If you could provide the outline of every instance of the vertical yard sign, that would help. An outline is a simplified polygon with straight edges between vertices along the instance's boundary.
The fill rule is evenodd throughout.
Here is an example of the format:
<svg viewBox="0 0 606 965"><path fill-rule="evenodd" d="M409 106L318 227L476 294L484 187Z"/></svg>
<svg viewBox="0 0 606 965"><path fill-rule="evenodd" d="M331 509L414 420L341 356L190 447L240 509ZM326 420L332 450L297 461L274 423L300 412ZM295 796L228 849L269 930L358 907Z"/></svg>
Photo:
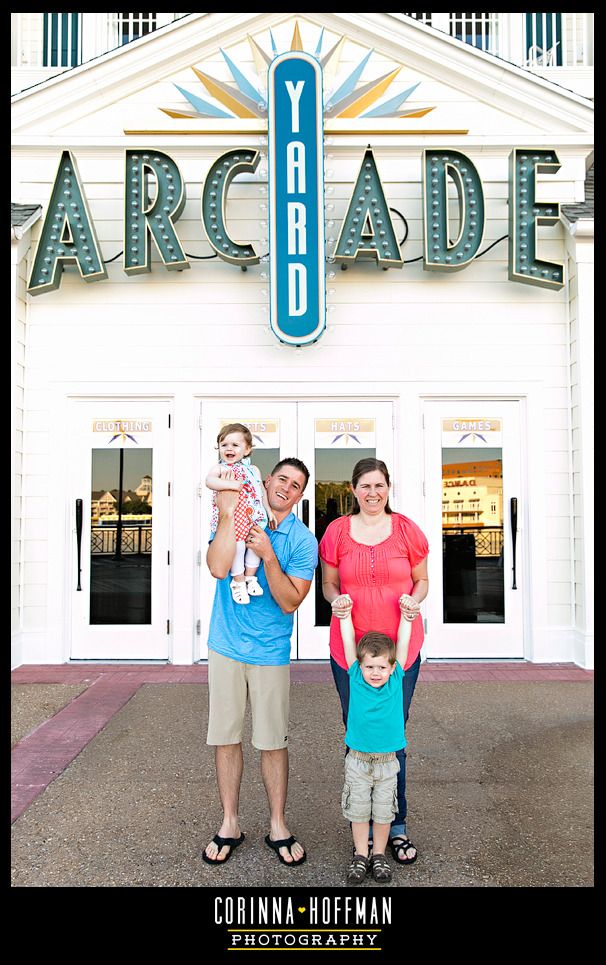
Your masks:
<svg viewBox="0 0 606 965"><path fill-rule="evenodd" d="M313 57L301 51L290 51L274 59L269 68L268 85L269 232L270 256L270 326L281 342L300 346L315 341L325 328L325 261L323 175L323 107L321 66Z"/></svg>

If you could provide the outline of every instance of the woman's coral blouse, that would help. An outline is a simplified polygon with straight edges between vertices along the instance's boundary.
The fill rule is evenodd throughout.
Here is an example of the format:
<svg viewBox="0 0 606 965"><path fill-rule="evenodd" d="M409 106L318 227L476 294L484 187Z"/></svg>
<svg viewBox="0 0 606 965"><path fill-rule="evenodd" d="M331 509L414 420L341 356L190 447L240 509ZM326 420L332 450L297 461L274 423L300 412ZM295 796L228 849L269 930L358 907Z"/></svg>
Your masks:
<svg viewBox="0 0 606 965"><path fill-rule="evenodd" d="M350 516L343 516L329 524L319 546L319 555L322 560L339 571L341 593L348 593L353 601L352 618L357 642L369 630L387 633L395 642L400 618L399 597L404 593L411 593L413 586L411 570L427 556L429 548L425 535L413 521L395 511L392 515L392 534L376 546L368 546L356 542L350 535ZM347 668L338 620L333 615L330 626L330 654L343 669ZM420 651L424 637L421 614L413 621L406 669L414 663Z"/></svg>

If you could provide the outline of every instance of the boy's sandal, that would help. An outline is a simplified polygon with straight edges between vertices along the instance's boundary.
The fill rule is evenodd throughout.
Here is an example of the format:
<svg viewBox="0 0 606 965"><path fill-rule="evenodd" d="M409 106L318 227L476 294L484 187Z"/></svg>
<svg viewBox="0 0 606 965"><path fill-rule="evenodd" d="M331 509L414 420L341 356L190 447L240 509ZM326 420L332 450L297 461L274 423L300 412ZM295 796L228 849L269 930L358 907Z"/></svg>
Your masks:
<svg viewBox="0 0 606 965"><path fill-rule="evenodd" d="M368 871L370 862L368 858L360 854L354 854L348 873L347 880L348 884L359 884L364 880Z"/></svg>
<svg viewBox="0 0 606 965"><path fill-rule="evenodd" d="M401 865L408 864L412 864L417 858L418 854L416 848L406 835L396 835L388 841L394 859L396 863ZM407 853L411 848L415 852L413 856L409 857Z"/></svg>
<svg viewBox="0 0 606 965"><path fill-rule="evenodd" d="M388 862L384 854L376 854L371 857L370 862L370 867L374 880L380 882L390 881L392 878L392 873Z"/></svg>

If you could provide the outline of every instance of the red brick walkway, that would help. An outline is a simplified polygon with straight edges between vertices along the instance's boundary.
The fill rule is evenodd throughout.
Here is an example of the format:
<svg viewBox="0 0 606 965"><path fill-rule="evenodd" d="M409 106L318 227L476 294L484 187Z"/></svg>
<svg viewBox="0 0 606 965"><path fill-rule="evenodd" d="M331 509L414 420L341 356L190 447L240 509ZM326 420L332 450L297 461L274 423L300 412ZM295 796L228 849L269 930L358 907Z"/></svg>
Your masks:
<svg viewBox="0 0 606 965"><path fill-rule="evenodd" d="M12 753L12 821L16 820L36 798L77 756L92 739L131 698L142 685L148 683L208 683L207 665L182 666L129 664L63 664L59 665L24 665L11 672L11 684L71 684L88 683L88 688L52 717L38 726L14 747ZM593 682L593 673L571 664L489 663L454 663L440 664L424 663L421 674L421 682L517 682L560 681ZM331 682L332 678L329 664L324 663L292 664L291 679L294 684Z"/></svg>

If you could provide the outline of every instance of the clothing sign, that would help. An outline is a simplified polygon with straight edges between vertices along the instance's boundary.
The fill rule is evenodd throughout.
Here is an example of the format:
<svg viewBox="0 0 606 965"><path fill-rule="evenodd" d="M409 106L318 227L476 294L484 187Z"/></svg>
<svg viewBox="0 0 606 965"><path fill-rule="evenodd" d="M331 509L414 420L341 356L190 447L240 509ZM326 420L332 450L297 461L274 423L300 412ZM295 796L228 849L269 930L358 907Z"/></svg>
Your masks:
<svg viewBox="0 0 606 965"><path fill-rule="evenodd" d="M460 446L466 448L475 446L479 448L498 447L502 446L502 420L494 418L463 417L459 418L442 420L442 447L451 448Z"/></svg>
<svg viewBox="0 0 606 965"><path fill-rule="evenodd" d="M123 447L129 447L132 445L138 445L138 441L137 436L143 433L152 433L152 420L147 418L140 419L118 419L114 420L102 419L93 419L92 428L93 433L99 433L107 435L107 445L116 442Z"/></svg>
<svg viewBox="0 0 606 965"><path fill-rule="evenodd" d="M325 247L324 234L322 74L319 62L308 54L295 49L274 59L268 71L268 119L270 275L270 325L277 337L287 344L301 345L316 341L325 327Z"/></svg>
<svg viewBox="0 0 606 965"><path fill-rule="evenodd" d="M324 419L315 419L315 445L316 449L357 448L375 448L375 419Z"/></svg>

